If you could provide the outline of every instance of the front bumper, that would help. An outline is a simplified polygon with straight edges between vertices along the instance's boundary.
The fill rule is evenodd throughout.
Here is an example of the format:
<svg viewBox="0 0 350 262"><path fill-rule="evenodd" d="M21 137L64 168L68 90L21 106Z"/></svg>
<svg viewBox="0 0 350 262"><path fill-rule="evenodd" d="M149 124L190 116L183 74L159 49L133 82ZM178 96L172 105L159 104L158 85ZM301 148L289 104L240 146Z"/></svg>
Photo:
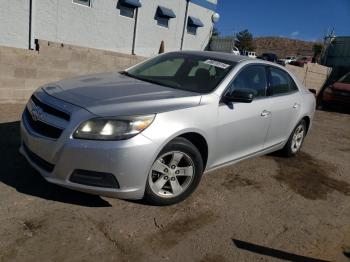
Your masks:
<svg viewBox="0 0 350 262"><path fill-rule="evenodd" d="M157 153L157 147L152 141L140 134L130 139L121 141L97 141L73 139L70 134L64 134L57 140L48 139L35 135L35 131L31 130L30 126L26 125L26 121L22 117L21 128L21 143L20 152L37 171L49 182L63 186L72 189L85 192L109 197L129 199L140 199L143 197L148 173ZM120 188L108 188L84 185L70 181L70 177L75 170L84 170L108 173L113 174L118 182ZM52 166L51 170L40 164L41 163L32 157L37 157Z"/></svg>

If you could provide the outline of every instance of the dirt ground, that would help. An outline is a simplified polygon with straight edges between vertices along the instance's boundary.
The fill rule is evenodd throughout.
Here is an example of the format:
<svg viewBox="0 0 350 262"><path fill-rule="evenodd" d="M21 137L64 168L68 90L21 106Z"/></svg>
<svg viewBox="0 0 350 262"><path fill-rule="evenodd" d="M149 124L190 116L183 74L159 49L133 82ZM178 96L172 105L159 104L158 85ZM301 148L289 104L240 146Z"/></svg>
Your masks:
<svg viewBox="0 0 350 262"><path fill-rule="evenodd" d="M294 159L286 159L271 155L244 161L233 166L216 171L204 176L198 190L185 202L169 207L155 207L133 202L90 195L69 190L47 183L26 162L18 153L19 141L19 118L23 105L0 105L0 261L204 261L281 261L277 258L295 261L350 261L346 256L350 256L350 115L340 113L317 111L313 127L306 140L302 152Z"/></svg>

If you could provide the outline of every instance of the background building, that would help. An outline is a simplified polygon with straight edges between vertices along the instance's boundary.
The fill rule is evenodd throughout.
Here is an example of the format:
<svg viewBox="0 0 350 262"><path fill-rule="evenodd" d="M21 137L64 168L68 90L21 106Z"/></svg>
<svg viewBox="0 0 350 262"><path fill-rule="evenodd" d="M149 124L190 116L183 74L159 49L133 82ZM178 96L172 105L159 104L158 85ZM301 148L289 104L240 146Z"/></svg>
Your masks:
<svg viewBox="0 0 350 262"><path fill-rule="evenodd" d="M324 42L325 46L323 55L320 62L324 65L333 68L332 73L327 83L328 84L338 79L350 71L350 36L335 36L331 35L326 37Z"/></svg>
<svg viewBox="0 0 350 262"><path fill-rule="evenodd" d="M213 26L212 17L215 12L217 0L77 0L0 0L0 45L12 47L34 49L36 39L86 47L113 51L144 56L150 56L158 52L161 41L164 41L166 51L181 50L181 49L202 50L207 46Z"/></svg>

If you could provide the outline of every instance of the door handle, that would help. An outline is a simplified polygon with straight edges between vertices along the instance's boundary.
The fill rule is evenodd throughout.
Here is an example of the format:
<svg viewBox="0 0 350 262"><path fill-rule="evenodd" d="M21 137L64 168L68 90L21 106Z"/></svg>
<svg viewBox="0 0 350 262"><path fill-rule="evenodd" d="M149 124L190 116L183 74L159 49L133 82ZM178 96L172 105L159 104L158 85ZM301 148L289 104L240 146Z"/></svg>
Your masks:
<svg viewBox="0 0 350 262"><path fill-rule="evenodd" d="M293 105L293 108L297 109L298 107L299 109L300 104L296 103Z"/></svg>
<svg viewBox="0 0 350 262"><path fill-rule="evenodd" d="M271 112L266 110L264 110L261 112L261 116L264 117L266 117L271 114Z"/></svg>

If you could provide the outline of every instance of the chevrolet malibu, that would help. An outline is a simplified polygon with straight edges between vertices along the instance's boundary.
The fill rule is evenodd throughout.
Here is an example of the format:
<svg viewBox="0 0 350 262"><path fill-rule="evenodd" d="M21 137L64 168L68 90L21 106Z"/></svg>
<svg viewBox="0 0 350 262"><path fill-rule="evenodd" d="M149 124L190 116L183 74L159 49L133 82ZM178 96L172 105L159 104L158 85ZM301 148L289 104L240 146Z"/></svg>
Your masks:
<svg viewBox="0 0 350 262"><path fill-rule="evenodd" d="M297 154L311 125L315 109L315 96L302 86L294 76L279 65L242 56L210 52L189 51L166 53L147 60L122 72L114 72L74 78L46 85L35 91L27 104L22 117L20 151L33 167L48 181L68 188L104 196L128 199L142 199L154 205L169 205L183 200L195 190L201 179L203 173L249 158L276 151L288 157Z"/></svg>

